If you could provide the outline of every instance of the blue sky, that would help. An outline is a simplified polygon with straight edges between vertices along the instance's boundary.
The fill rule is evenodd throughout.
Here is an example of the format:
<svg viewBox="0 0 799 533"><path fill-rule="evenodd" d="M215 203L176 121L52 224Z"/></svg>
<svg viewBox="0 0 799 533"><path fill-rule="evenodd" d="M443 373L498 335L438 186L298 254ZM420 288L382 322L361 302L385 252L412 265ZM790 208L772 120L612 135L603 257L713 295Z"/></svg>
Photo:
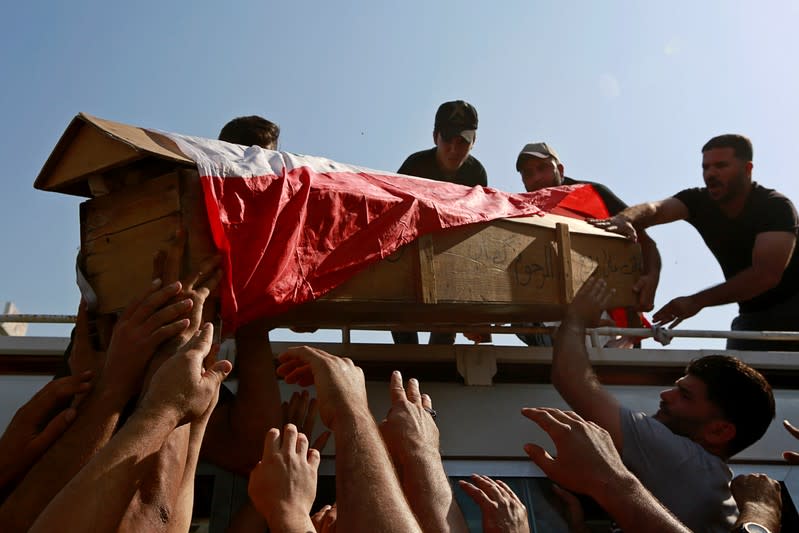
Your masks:
<svg viewBox="0 0 799 533"><path fill-rule="evenodd" d="M79 243L77 198L33 190L32 183L71 117L81 111L117 121L212 138L231 116L259 113L281 124L281 149L394 171L409 153L431 146L432 121L437 105L459 97L475 104L481 118L474 154L487 168L490 186L511 191L522 190L513 162L525 142L544 140L557 147L570 177L602 181L629 204L664 198L686 187L701 185L700 148L707 139L719 133L738 132L751 136L755 147L755 179L799 201L799 183L791 166L797 142L799 79L795 67L798 44L799 2L585 1L420 2L351 1L342 6L335 2L191 1L122 3L78 0L68 3L34 0L6 5L0 43L2 133L0 156L5 168L0 199L2 260L0 264L0 301L14 301L24 313L73 313L78 302L73 265ZM665 262L657 305L721 281L721 271L691 226L681 223L652 230ZM690 329L727 329L736 307L709 308L681 326ZM64 327L31 326L29 335L64 332Z"/></svg>

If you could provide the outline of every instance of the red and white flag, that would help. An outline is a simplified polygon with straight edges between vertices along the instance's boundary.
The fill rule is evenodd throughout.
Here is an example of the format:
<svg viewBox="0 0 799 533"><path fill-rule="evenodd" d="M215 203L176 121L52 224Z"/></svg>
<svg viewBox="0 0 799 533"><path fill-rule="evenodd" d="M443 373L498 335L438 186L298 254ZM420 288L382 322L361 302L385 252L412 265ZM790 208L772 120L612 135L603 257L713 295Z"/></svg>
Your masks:
<svg viewBox="0 0 799 533"><path fill-rule="evenodd" d="M202 183L211 230L217 247L223 255L226 278L221 289L223 321L228 332L258 317L277 315L296 305L322 296L370 264L388 256L404 245L424 234L443 229L501 218L540 215L554 207L576 187L559 187L533 193L511 194L489 188L469 187L363 168L317 157L274 151L169 133L181 150L197 164Z"/></svg>

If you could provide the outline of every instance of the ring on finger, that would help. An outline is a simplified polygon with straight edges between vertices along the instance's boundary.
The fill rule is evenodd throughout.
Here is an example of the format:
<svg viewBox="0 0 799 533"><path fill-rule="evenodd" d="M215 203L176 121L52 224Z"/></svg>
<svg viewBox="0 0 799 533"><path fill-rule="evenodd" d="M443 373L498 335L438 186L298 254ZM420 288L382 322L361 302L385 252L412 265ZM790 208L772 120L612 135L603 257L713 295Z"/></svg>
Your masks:
<svg viewBox="0 0 799 533"><path fill-rule="evenodd" d="M428 407L424 407L424 410L429 413L432 418L435 419L436 419L437 415L437 412L433 409Z"/></svg>

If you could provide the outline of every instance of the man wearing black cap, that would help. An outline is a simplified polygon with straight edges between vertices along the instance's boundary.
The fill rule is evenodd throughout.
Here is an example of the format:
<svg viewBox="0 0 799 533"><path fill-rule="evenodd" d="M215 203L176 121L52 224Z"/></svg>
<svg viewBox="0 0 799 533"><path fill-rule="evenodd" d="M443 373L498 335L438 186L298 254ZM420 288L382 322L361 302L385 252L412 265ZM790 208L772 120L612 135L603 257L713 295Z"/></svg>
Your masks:
<svg viewBox="0 0 799 533"><path fill-rule="evenodd" d="M418 152L409 156L399 168L397 173L469 186L487 186L487 174L482 164L469 154L475 142L478 123L477 111L472 105L462 100L443 102L436 113L433 134L435 148ZM418 336L416 332L391 332L396 344L418 344ZM455 333L431 332L429 344L454 344Z"/></svg>
<svg viewBox="0 0 799 533"><path fill-rule="evenodd" d="M397 173L469 186L487 186L487 174L481 163L469 154L475 142L478 123L477 109L465 101L457 100L443 103L436 112L433 136L435 148L414 153L407 158Z"/></svg>

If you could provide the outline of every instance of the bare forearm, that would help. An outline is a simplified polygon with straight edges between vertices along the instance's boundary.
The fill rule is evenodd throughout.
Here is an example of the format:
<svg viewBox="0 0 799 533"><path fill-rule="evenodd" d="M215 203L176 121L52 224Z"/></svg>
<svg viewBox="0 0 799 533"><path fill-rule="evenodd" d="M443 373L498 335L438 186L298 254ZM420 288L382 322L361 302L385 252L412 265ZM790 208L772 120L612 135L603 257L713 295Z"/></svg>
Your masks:
<svg viewBox="0 0 799 533"><path fill-rule="evenodd" d="M468 529L462 513L455 499L447 476L444 470L440 455L436 450L431 450L414 454L402 467L402 483L405 496L423 531L427 533L439 532L460 533L467 533Z"/></svg>
<svg viewBox="0 0 799 533"><path fill-rule="evenodd" d="M771 277L751 267L740 272L722 283L694 294L693 297L702 308L744 301L756 297L776 285Z"/></svg>
<svg viewBox="0 0 799 533"><path fill-rule="evenodd" d="M30 531L35 532L46 532L58 530L81 531L109 531L117 529L121 519L129 505L141 479L150 468L151 460L177 423L168 416L148 416L144 413L135 413L117 434L58 494L40 515Z"/></svg>
<svg viewBox="0 0 799 533"><path fill-rule="evenodd" d="M616 215L615 216L627 219L637 230L644 229L657 224L657 212L656 205L650 202L627 207Z"/></svg>
<svg viewBox="0 0 799 533"><path fill-rule="evenodd" d="M635 476L628 472L619 475L618 479L610 480L604 490L596 490L591 496L616 520L623 531L646 531L652 533L690 533L690 530L671 514L640 482Z"/></svg>
<svg viewBox="0 0 799 533"><path fill-rule="evenodd" d="M237 351L236 364L239 378L237 392L232 400L224 404L220 403L212 414L202 451L202 458L241 475L248 475L260 458L262 450L262 443L269 428L281 426L280 393L271 350L265 331L262 336L247 336L236 340ZM233 447L238 451L234 454L228 453Z"/></svg>
<svg viewBox="0 0 799 533"><path fill-rule="evenodd" d="M364 410L340 415L333 429L336 441L336 487L338 514L337 530L351 532L393 531L400 532L422 532L405 500L387 451L371 414Z"/></svg>
<svg viewBox="0 0 799 533"><path fill-rule="evenodd" d="M9 496L0 508L0 523L5 524L10 531L26 531L41 512L63 487L88 463L91 458L109 442L116 428L125 401L123 396L102 390L97 390L87 397L74 422L61 438L55 442L52 446L30 470L23 480Z"/></svg>

